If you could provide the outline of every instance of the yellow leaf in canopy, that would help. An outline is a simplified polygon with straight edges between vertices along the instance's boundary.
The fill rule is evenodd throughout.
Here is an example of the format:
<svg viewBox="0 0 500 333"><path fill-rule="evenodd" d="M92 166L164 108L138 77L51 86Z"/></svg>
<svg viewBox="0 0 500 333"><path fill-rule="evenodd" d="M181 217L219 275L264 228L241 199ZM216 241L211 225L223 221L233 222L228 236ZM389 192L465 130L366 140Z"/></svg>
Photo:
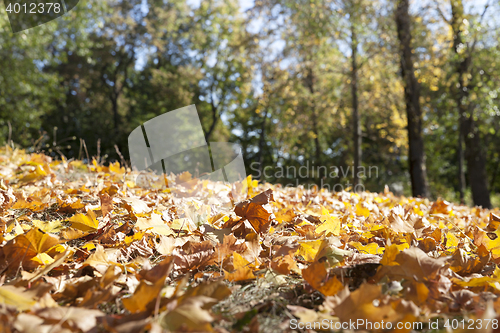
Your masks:
<svg viewBox="0 0 500 333"><path fill-rule="evenodd" d="M320 262L315 262L307 268L302 270L302 275L305 280L315 289L319 291L326 296L333 296L337 294L343 287L342 283L334 276L327 280L327 271L324 263Z"/></svg>
<svg viewBox="0 0 500 333"><path fill-rule="evenodd" d="M400 252L400 251L397 246L398 245L392 244L391 245L386 247L384 253L382 260L381 259L380 264L385 266L389 266L400 265L396 262L395 261L396 257Z"/></svg>
<svg viewBox="0 0 500 333"><path fill-rule="evenodd" d="M458 246L459 242L459 241L455 235L450 232L448 232L446 236L446 247L449 248L455 248Z"/></svg>
<svg viewBox="0 0 500 333"><path fill-rule="evenodd" d="M321 215L320 219L323 223L318 226L315 231L317 234L321 234L324 232L326 237L327 236L332 235L336 236L340 235L341 223L338 217L333 216L329 215L331 214Z"/></svg>
<svg viewBox="0 0 500 333"><path fill-rule="evenodd" d="M87 214L77 214L70 218L69 221L71 222L71 226L74 228L78 229L85 232L90 232L97 231L99 222L96 218L95 214L92 210L88 210Z"/></svg>
<svg viewBox="0 0 500 333"><path fill-rule="evenodd" d="M361 253L374 254L382 254L384 250L384 248L383 247L379 247L377 243L373 243L373 242L366 245L364 245L358 242L351 242L348 244L355 248Z"/></svg>
<svg viewBox="0 0 500 333"><path fill-rule="evenodd" d="M362 205L362 203L358 203L356 206L356 215L361 216L368 217L370 214L370 210Z"/></svg>

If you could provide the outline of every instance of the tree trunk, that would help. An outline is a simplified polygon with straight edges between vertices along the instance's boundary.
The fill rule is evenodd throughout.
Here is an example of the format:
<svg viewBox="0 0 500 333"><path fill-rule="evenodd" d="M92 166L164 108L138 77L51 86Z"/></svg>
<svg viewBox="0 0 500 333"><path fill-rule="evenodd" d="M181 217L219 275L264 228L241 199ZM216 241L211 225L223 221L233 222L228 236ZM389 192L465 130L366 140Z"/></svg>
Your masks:
<svg viewBox="0 0 500 333"><path fill-rule="evenodd" d="M205 138L207 143L209 143L212 135L214 131L217 124L219 118L218 115L218 106L216 107L212 101L211 105L212 113L212 123L209 129L206 134Z"/></svg>
<svg viewBox="0 0 500 333"><path fill-rule="evenodd" d="M462 36L462 32L464 13L464 8L462 0L450 0L452 12L451 25L454 37L453 44L453 48L457 59L456 70L458 77L458 84L456 94L456 98L459 115L459 121L460 135L459 144L461 146L462 139L465 144L465 152L459 147L459 154L464 155L467 163L468 175L469 181L471 188L474 205L481 206L485 208L492 208L487 180L486 163L486 157L482 147L480 133L474 121L474 112L476 107L469 99L469 91L473 88L470 84L466 86L465 82L465 78L469 73L472 61L472 53L469 49L462 53L460 49L464 44ZM464 180L463 156L459 156L459 164L460 180L461 184ZM463 187L459 190L463 191Z"/></svg>
<svg viewBox="0 0 500 333"><path fill-rule="evenodd" d="M264 178L263 174L264 162L264 156L263 152L265 143L265 135L266 121L268 117L268 108L266 108L266 111L263 118L261 125L261 130L259 139L258 150L258 154L256 160L259 164L259 174L261 175L260 180Z"/></svg>
<svg viewBox="0 0 500 333"><path fill-rule="evenodd" d="M409 10L409 0L399 0L396 9L396 21L398 37L400 44L401 70L404 82L405 97L408 126L409 152L409 164L411 179L413 196L428 197L429 195L426 170L424 143L422 133L422 114L420 106L420 87L414 73L414 63L412 57L411 34Z"/></svg>
<svg viewBox="0 0 500 333"><path fill-rule="evenodd" d="M313 132L315 136L314 140L316 164L320 167L318 168L319 172L317 176L317 182L318 186L321 186L321 180L324 176L322 172L323 171L321 167L322 162L321 155L321 148L319 138L318 120L318 116L315 104L314 97L314 93L315 77L312 69L310 68L308 73L307 80L307 84L312 97L311 103L312 113L311 119L312 121Z"/></svg>
<svg viewBox="0 0 500 333"><path fill-rule="evenodd" d="M465 180L464 159L464 152L463 145L464 145L463 141L465 136L463 126L460 125L464 122L462 121L462 117L460 114L459 124L460 124L459 128L458 147L457 152L458 156L459 186L459 194L461 205L465 204L465 194L466 184Z"/></svg>
<svg viewBox="0 0 500 333"><path fill-rule="evenodd" d="M351 66L352 64L351 73L351 89L352 101L353 121L354 143L354 168L353 191L361 191L362 180L358 176L362 161L362 131L359 111L358 94L358 76L357 53L358 42L354 22L351 22Z"/></svg>

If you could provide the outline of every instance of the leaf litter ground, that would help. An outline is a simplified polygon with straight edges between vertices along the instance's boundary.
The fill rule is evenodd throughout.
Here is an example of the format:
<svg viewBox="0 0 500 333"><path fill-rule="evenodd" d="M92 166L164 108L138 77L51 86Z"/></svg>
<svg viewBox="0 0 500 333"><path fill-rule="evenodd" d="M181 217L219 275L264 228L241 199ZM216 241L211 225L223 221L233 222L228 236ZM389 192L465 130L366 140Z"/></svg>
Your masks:
<svg viewBox="0 0 500 333"><path fill-rule="evenodd" d="M376 332L370 325L382 322L394 325L401 322L407 328L398 331L460 331L471 327L488 333L498 330L500 279L500 211L453 205L445 201L397 197L387 190L383 193L318 192L258 183L250 178L231 186L192 179L188 173L169 177L170 189L160 187L163 180L152 174L142 177L117 163L104 166L95 161L88 165L80 161L53 161L49 157L4 147L0 151L0 327L2 332L262 332L332 330L349 321L365 320L356 329ZM232 190L234 206L227 198Z"/></svg>

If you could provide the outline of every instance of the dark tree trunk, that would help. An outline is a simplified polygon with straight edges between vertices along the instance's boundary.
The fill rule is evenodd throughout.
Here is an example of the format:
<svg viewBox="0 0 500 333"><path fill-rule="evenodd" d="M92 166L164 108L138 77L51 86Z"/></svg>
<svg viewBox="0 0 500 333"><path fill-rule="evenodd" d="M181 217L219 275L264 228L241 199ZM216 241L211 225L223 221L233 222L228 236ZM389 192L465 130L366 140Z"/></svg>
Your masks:
<svg viewBox="0 0 500 333"><path fill-rule="evenodd" d="M354 143L354 168L353 191L361 191L362 180L358 176L362 161L362 129L359 111L358 94L358 76L357 53L358 42L354 22L351 22L351 66L352 64L351 73L351 87L352 103L353 121Z"/></svg>
<svg viewBox="0 0 500 333"><path fill-rule="evenodd" d="M458 76L458 83L456 93L456 99L459 116L459 147L458 151L459 155L460 189L462 199L465 186L464 165L463 167L464 156L467 163L467 168L469 181L471 188L474 205L481 206L485 208L492 208L487 180L486 163L486 157L482 147L482 143L479 131L474 120L474 114L476 106L469 100L469 92L473 87L465 85L465 76L469 74L472 61L473 50L468 50L464 53L459 52L460 48L463 43L462 32L464 13L464 8L462 0L450 0L452 12L451 22L450 23L454 34L453 47L457 59L456 68L456 72ZM465 151L461 148L462 140L465 144Z"/></svg>
<svg viewBox="0 0 500 333"><path fill-rule="evenodd" d="M317 182L318 186L321 186L321 180L324 176L322 172L323 171L321 167L322 162L321 153L321 148L319 138L318 120L319 121L316 107L314 99L314 96L312 96L311 104L312 112L311 121L312 119L312 129L315 136L314 140L315 152L315 157L316 161L315 162L319 167L319 173L317 176ZM307 85L311 94L314 95L315 76L312 69L310 68L308 73L307 80Z"/></svg>
<svg viewBox="0 0 500 333"><path fill-rule="evenodd" d="M218 111L218 106L216 107L212 101L211 105L212 113L212 123L210 127L205 136L206 142L209 143L212 135L214 131L217 124L219 118Z"/></svg>
<svg viewBox="0 0 500 333"><path fill-rule="evenodd" d="M264 159L264 155L263 153L265 142L265 137L266 133L265 132L266 127L266 123L268 116L268 110L266 107L266 111L263 118L261 125L261 130L259 139L258 150L258 154L256 160L259 164L259 172L261 176L261 181L263 178Z"/></svg>
<svg viewBox="0 0 500 333"><path fill-rule="evenodd" d="M396 9L396 21L398 37L400 44L401 70L404 82L405 97L408 126L409 150L409 163L413 196L428 197L429 195L426 170L424 143L422 133L422 114L420 106L420 86L414 74L414 63L412 57L411 34L409 10L409 0L399 0Z"/></svg>

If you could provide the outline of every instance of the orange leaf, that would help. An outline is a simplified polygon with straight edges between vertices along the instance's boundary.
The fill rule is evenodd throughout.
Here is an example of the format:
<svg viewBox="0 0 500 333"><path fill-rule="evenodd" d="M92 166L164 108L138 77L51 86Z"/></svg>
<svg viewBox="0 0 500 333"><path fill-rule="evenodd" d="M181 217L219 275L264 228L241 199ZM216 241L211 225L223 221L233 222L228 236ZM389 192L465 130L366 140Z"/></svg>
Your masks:
<svg viewBox="0 0 500 333"><path fill-rule="evenodd" d="M333 296L337 294L343 287L342 283L334 276L328 279L327 278L327 271L323 262L315 262L307 268L302 270L302 275L305 280L315 289L319 291L326 296Z"/></svg>

